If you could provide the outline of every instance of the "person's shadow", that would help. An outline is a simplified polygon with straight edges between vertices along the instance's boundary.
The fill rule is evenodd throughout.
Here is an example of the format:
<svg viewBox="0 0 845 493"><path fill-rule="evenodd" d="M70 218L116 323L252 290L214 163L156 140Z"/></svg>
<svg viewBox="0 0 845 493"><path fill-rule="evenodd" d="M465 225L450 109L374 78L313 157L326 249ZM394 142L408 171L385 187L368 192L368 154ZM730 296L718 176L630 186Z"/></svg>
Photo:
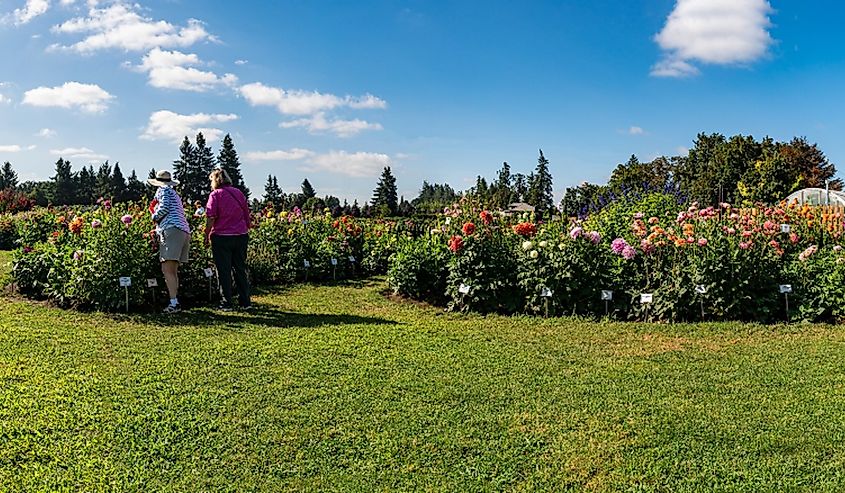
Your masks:
<svg viewBox="0 0 845 493"><path fill-rule="evenodd" d="M342 314L322 314L289 312L268 306L255 306L253 310L224 312L203 308L195 309L177 314L142 314L130 316L134 319L146 323L166 327L191 326L214 328L242 328L247 326L269 328L317 328L325 326L350 325L399 325L396 321L381 318Z"/></svg>

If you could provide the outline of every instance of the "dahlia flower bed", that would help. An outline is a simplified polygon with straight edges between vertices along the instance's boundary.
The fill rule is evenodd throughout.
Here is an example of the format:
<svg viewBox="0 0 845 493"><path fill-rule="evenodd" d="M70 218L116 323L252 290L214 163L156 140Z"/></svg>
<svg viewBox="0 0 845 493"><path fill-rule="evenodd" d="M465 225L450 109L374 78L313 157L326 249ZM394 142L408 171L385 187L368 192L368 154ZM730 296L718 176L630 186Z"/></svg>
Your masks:
<svg viewBox="0 0 845 493"><path fill-rule="evenodd" d="M767 322L780 320L835 321L845 319L845 254L842 247L843 213L793 204L739 210L726 203L714 208L679 204L674 196L654 194L636 200L619 202L582 221L558 220L539 225L527 215L517 219L497 216L466 203L446 211L441 224L426 237L400 244L388 275L395 293L434 303L442 303L452 310L513 314L608 316L619 319L665 321L702 320L743 320Z"/></svg>
<svg viewBox="0 0 845 493"><path fill-rule="evenodd" d="M11 279L18 292L29 297L54 301L62 306L116 311L125 309L128 295L130 309L149 309L157 300L165 300L165 290L158 259L158 239L147 210L137 205L112 207L107 201L94 208L37 209L14 217L18 247L14 252ZM263 212L255 215L251 236L248 263L254 285L271 284L298 280L323 281L383 273L405 224L387 221L360 221L349 217L307 216L296 210L290 213ZM205 218L190 218L192 229L191 262L180 269L180 297L199 304L216 298L216 281L210 251L202 243ZM120 277L130 277L131 285L125 290L119 283Z"/></svg>

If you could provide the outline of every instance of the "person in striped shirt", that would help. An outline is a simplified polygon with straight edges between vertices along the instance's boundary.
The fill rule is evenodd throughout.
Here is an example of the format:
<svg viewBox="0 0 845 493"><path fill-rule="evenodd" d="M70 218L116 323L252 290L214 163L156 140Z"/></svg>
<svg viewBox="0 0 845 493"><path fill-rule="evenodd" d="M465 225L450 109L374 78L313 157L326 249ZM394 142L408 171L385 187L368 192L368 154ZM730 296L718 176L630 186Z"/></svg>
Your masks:
<svg viewBox="0 0 845 493"><path fill-rule="evenodd" d="M180 263L187 263L189 259L190 237L190 227L186 217L182 200L173 187L179 183L173 179L169 171L158 171L155 179L148 179L149 184L158 187L151 209L153 223L155 223L160 242L159 252L162 270L170 297L170 304L164 309L164 313L176 313L182 310L178 300L178 291L179 285L178 270Z"/></svg>

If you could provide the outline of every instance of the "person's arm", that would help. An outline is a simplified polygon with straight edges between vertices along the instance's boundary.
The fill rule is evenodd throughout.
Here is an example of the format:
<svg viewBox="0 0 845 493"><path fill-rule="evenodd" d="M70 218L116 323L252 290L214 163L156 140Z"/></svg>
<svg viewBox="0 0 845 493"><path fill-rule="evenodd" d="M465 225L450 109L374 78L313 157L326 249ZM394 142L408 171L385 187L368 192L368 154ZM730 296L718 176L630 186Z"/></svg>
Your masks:
<svg viewBox="0 0 845 493"><path fill-rule="evenodd" d="M214 217L206 216L205 237L205 242L206 244L210 243L210 238L214 225L215 219Z"/></svg>
<svg viewBox="0 0 845 493"><path fill-rule="evenodd" d="M217 214L216 207L215 193L213 191L210 195L205 208L206 219L205 236L204 240L206 245L210 244L210 239L213 229Z"/></svg>
<svg viewBox="0 0 845 493"><path fill-rule="evenodd" d="M160 188L157 192L155 197L158 203L155 211L152 216L152 221L158 225L169 213L168 201L162 188Z"/></svg>

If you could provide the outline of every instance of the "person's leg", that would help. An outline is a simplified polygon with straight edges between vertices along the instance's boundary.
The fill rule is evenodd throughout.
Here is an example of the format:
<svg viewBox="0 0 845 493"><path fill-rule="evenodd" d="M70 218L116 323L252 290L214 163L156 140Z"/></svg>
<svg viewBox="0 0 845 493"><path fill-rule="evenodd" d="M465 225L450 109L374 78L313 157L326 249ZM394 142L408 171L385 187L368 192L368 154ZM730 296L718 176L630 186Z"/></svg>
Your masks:
<svg viewBox="0 0 845 493"><path fill-rule="evenodd" d="M246 268L246 263L248 247L248 235L235 236L235 249L233 253L233 261L234 277L238 292L240 306L244 308L251 306L250 293L250 286Z"/></svg>
<svg viewBox="0 0 845 493"><path fill-rule="evenodd" d="M162 269L171 302L177 299L179 282L178 277L178 270L179 262L175 260L163 260L161 264Z"/></svg>
<svg viewBox="0 0 845 493"><path fill-rule="evenodd" d="M232 298L232 251L230 237L215 235L211 235L211 241L213 258L217 269L222 299L221 305L230 305Z"/></svg>

